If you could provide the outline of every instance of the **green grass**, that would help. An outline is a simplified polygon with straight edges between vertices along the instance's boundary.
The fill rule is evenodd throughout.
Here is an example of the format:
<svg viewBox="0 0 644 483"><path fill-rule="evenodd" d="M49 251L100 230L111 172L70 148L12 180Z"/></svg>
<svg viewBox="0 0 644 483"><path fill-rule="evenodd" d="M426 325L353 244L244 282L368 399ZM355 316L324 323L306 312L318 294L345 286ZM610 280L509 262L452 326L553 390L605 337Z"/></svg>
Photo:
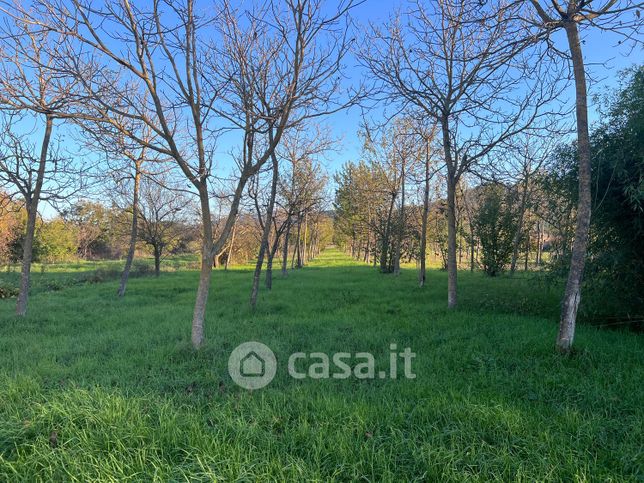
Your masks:
<svg viewBox="0 0 644 483"><path fill-rule="evenodd" d="M245 481L490 481L643 481L643 342L637 334L580 327L573 356L559 357L553 351L560 289L530 277L488 279L478 273L460 273L460 309L446 311L446 273L431 270L426 288L417 288L415 271L407 268L398 279L352 261L331 249L306 268L283 279L277 274L272 293L262 291L255 314L247 308L251 275L248 268L215 273L208 306L206 346L196 354L190 347L190 324L197 272L181 271L131 280L125 300L115 299L116 281L34 293L27 318L13 317L14 300L0 300L0 481L240 480ZM295 380L286 375L286 360L291 352L373 352L380 366L385 367L391 342L415 350L414 380ZM228 355L241 341L261 340L275 351L279 365L276 379L265 388L251 393L234 385L227 373Z"/></svg>

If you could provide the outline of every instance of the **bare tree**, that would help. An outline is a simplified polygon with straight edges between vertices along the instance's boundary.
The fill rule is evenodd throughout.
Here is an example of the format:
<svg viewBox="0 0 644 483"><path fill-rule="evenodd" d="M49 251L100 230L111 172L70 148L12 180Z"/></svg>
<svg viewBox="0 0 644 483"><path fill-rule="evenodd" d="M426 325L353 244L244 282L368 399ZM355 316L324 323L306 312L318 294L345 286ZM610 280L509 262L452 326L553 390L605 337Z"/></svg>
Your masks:
<svg viewBox="0 0 644 483"><path fill-rule="evenodd" d="M575 88L579 177L577 215L574 239L569 272L562 304L559 331L556 343L557 349L565 354L570 351L574 338L576 318L581 295L581 284L584 270L591 218L591 162L586 75L579 29L586 26L617 33L627 38L641 43L640 33L642 26L640 15L641 2L609 0L602 2L588 0L552 1L530 0L536 16L526 18L529 25L539 27L540 33L554 49L550 36L554 31L563 29L566 34L569 56L573 69Z"/></svg>
<svg viewBox="0 0 644 483"><path fill-rule="evenodd" d="M63 117L63 112L74 100L76 83L69 77L58 74L50 69L53 60L48 51L56 48L61 40L59 35L38 28L28 23L9 18L1 31L0 52L0 107L4 112L3 134L6 138L10 153L4 154L1 168L5 182L17 189L26 207L27 219L23 246L20 290L16 305L16 315L24 316L27 310L34 237L40 202L45 198L62 197L66 191L63 186L46 186L55 173L64 173L63 160L55 160L50 148L55 120ZM44 123L38 157L34 154L35 149L24 134L16 134L14 128L19 119L28 123L28 116L34 122L40 118Z"/></svg>
<svg viewBox="0 0 644 483"><path fill-rule="evenodd" d="M202 226L201 268L192 324L192 344L197 349L203 344L205 313L211 278L212 260L225 244L235 221L246 182L269 160L285 129L304 118L336 110L343 106L338 104L340 61L348 49L346 14L353 2L343 2L329 15L323 14L318 1L290 1L240 14L226 2L220 2L213 15L197 13L193 0L164 0L144 6L121 0L97 6L86 0L37 0L30 10L14 3L4 9L7 13L39 28L64 34L67 41L56 69L71 74L82 82L96 118L109 120L113 114L126 116L149 127L156 141L150 142L128 130L123 133L147 148L173 160L199 197ZM243 133L243 161L235 173L229 212L218 236L214 239L210 204L215 140L226 120ZM214 19L217 32L213 39L212 23Z"/></svg>
<svg viewBox="0 0 644 483"><path fill-rule="evenodd" d="M158 160L159 154L124 135L123 132L136 132L138 137L148 143L152 142L152 131L144 124L131 122L129 118L122 116L114 116L107 122L103 119L94 119L91 112L80 112L73 121L81 127L87 149L98 153L103 159L96 168L95 179L103 186L112 202L131 214L128 248L117 295L124 297L134 258L138 232L141 177L145 174L149 176L153 174L145 165ZM118 102L117 98L112 102Z"/></svg>
<svg viewBox="0 0 644 483"><path fill-rule="evenodd" d="M262 217L262 211L259 205L257 195L254 198L259 224L262 230L260 242L260 246L253 277L250 300L250 304L253 310L256 306L260 280L261 272L265 257L269 249L269 238L273 224L273 215L279 175L279 164L274 151L272 156L270 192L268 198L266 209L265 217Z"/></svg>
<svg viewBox="0 0 644 483"><path fill-rule="evenodd" d="M189 202L180 190L174 189L167 175L159 174L153 176L147 175L142 177L140 189L140 199L138 213L140 229L138 233L138 238L153 249L155 276L159 277L161 260L169 247L180 238L184 229L186 214L189 209Z"/></svg>
<svg viewBox="0 0 644 483"><path fill-rule="evenodd" d="M232 265L233 256L234 250L235 244L234 246L236 232L237 228L237 220L236 220L231 232L230 242L228 248L224 266L224 270L228 270L229 265Z"/></svg>
<svg viewBox="0 0 644 483"><path fill-rule="evenodd" d="M421 221L421 229L419 259L420 264L418 277L420 287L424 287L426 280L427 236L430 196L430 184L433 172L431 153L431 145L435 136L436 126L432 125L431 129L427 129L422 125L419 133L424 153L423 165L423 201Z"/></svg>
<svg viewBox="0 0 644 483"><path fill-rule="evenodd" d="M272 289L272 274L273 260L282 241L288 254L288 235L284 236L295 218L299 224L303 219L305 228L301 243L297 243L296 249L303 264L310 255L310 243L308 251L305 246L310 239L308 217L320 205L326 180L320 167L317 158L333 147L333 141L326 131L317 126L311 128L304 124L299 124L285 134L283 143L273 157L270 181L264 203L260 199L262 194L259 189L259 178L255 187L250 193L262 233L251 294L251 306L255 307L259 286L259 282L264 259L266 260L265 284L267 289ZM279 176L278 159L281 159L282 177Z"/></svg>
<svg viewBox="0 0 644 483"><path fill-rule="evenodd" d="M534 193L534 178L546 165L553 153L555 138L551 136L536 136L529 133L523 133L510 142L510 158L505 165L515 172L511 175L515 180L513 188L517 214L517 228L513 240L513 248L510 268L511 274L516 271L521 240L529 233L530 226L526 227L525 221L529 207L533 201ZM557 121L553 120L551 126L555 125Z"/></svg>
<svg viewBox="0 0 644 483"><path fill-rule="evenodd" d="M124 153L126 157L131 163L131 167L134 171L131 174L132 187L131 194L131 214L132 218L131 222L130 237L125 264L122 273L119 288L117 293L119 297L124 297L134 257L138 232L139 204L141 179L143 172L143 164L145 160L146 148L140 147L137 154L128 150Z"/></svg>
<svg viewBox="0 0 644 483"><path fill-rule="evenodd" d="M323 191L327 181L318 159L334 148L335 140L331 138L328 131L317 125L313 127L302 124L288 132L277 155L282 159L283 172L280 178L277 202L280 221L279 223L276 216L274 221L276 237L269 257L267 271L267 285L272 284L272 260L278 248L276 244L283 233L282 256L282 275L287 276L291 229L295 224L299 224L305 214L315 209L322 201ZM299 230L298 241L294 254L299 247Z"/></svg>
<svg viewBox="0 0 644 483"><path fill-rule="evenodd" d="M524 49L532 40L522 37L522 24L516 20L516 6L495 2L484 4L475 0L439 0L427 6L418 1L402 20L399 16L390 21L385 30L373 25L358 56L377 80L379 93L403 107L411 105L440 124L447 184L448 252L448 307L453 308L457 303L457 253L456 188L462 175L484 159L503 141L528 128L541 114L542 108L558 95L560 86L555 76L547 76L547 64L538 61L543 52Z"/></svg>

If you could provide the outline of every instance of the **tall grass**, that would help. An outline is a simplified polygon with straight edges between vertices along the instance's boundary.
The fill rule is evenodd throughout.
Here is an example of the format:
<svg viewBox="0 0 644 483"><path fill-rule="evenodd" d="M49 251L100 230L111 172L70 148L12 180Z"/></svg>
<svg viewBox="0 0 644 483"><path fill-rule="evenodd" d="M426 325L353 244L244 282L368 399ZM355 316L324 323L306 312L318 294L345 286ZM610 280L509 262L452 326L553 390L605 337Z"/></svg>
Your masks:
<svg viewBox="0 0 644 483"><path fill-rule="evenodd" d="M35 293L26 319L14 318L12 300L0 300L0 481L242 480L251 481L537 481L642 481L644 347L640 335L580 327L574 355L564 359L553 352L560 288L534 284L531 278L489 280L477 273L462 272L460 276L461 306L455 313L446 311L446 273L430 270L426 288L418 289L414 269L405 269L400 277L386 276L331 249L306 268L276 279L272 293L262 291L256 312L247 308L251 276L248 268L216 272L207 310L207 345L197 354L190 349L190 320L197 280L195 272L181 271L131 280L125 300L116 299L116 280ZM413 367L417 379L292 380L286 372L286 361L291 352L373 352L377 365L386 365L390 342L416 351ZM234 386L227 373L228 355L240 342L259 340L273 349L279 365L276 378L266 389L250 392Z"/></svg>

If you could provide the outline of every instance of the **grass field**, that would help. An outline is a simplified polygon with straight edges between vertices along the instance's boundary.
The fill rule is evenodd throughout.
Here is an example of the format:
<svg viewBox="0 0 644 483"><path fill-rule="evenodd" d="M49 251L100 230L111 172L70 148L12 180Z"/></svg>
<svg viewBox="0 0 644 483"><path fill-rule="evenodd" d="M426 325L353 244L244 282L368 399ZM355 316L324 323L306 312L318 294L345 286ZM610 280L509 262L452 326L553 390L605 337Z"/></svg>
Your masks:
<svg viewBox="0 0 644 483"><path fill-rule="evenodd" d="M132 279L125 300L115 298L117 280L37 291L30 301L30 312L24 320L13 316L15 300L0 300L0 481L139 481L143 480L250 481L490 481L641 481L644 477L644 387L644 344L640 335L580 326L574 354L566 359L553 353L560 288L530 277L487 279L479 273L460 273L460 309L446 311L446 273L431 270L426 288L417 288L415 271L407 268L398 279L352 261L336 250L327 250L317 261L283 279L277 275L272 293L262 292L255 314L247 307L251 276L248 268L216 272L208 306L206 346L196 354L190 347L190 322L198 274L188 270ZM292 352L372 352L379 367L387 364L390 342L418 353L412 364L416 379L295 380L287 375L286 361ZM240 342L259 340L276 352L278 374L268 387L251 393L234 385L227 372L228 355Z"/></svg>

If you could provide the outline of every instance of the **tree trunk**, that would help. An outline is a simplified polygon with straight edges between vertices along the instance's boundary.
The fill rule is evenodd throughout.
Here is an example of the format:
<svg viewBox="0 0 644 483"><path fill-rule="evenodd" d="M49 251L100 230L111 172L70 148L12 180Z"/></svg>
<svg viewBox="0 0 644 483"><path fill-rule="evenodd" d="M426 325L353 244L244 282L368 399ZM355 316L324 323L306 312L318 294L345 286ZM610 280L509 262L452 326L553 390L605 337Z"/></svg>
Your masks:
<svg viewBox="0 0 644 483"><path fill-rule="evenodd" d="M581 285L583 276L589 233L591 214L591 166L587 106L587 94L584 63L578 31L576 23L568 20L564 25L566 32L573 64L576 95L576 112L578 143L579 169L579 198L577 212L577 219L569 273L562 305L559 332L557 337L556 346L560 352L568 353L572 347L575 331L576 317L581 295Z"/></svg>
<svg viewBox="0 0 644 483"><path fill-rule="evenodd" d="M265 281L265 285L268 290L272 290L272 273L273 261L278 249L279 245L279 241L280 237L276 229L275 239L269 252L267 260L267 265Z"/></svg>
<svg viewBox="0 0 644 483"><path fill-rule="evenodd" d="M378 262L377 261L379 256L377 242L377 236L378 235L374 234L373 247L373 251L372 264L375 269L376 267Z"/></svg>
<svg viewBox="0 0 644 483"><path fill-rule="evenodd" d="M542 246L542 240L541 223L539 220L537 223L537 243L536 262L535 262L537 267L541 266Z"/></svg>
<svg viewBox="0 0 644 483"><path fill-rule="evenodd" d="M304 235L302 243L302 255L300 268L305 264L308 262L307 254L308 232L308 212L306 212L304 216Z"/></svg>
<svg viewBox="0 0 644 483"><path fill-rule="evenodd" d="M233 226L233 227L231 235L231 239L227 254L224 269L226 272L228 269L229 264L232 264L232 261L234 246L235 237L237 220Z"/></svg>
<svg viewBox="0 0 644 483"><path fill-rule="evenodd" d="M456 225L456 204L455 199L456 183L453 178L453 175L449 174L448 177L447 203L448 231L448 252L447 260L448 282L448 308L455 308L457 304L457 249L456 236L457 232Z"/></svg>
<svg viewBox="0 0 644 483"><path fill-rule="evenodd" d="M470 231L470 271L473 272L475 267L475 238L472 228Z"/></svg>
<svg viewBox="0 0 644 483"><path fill-rule="evenodd" d="M285 233L283 246L282 263L281 272L283 277L286 277L288 274L287 268L288 262L289 240L291 225L290 216L289 214L289 219L287 222L286 232Z"/></svg>
<svg viewBox="0 0 644 483"><path fill-rule="evenodd" d="M297 257L297 264L294 266L297 268L301 268L301 230L302 218L300 215L298 222L297 238L296 245L294 251L294 258ZM293 260L292 262L292 269L293 267Z"/></svg>
<svg viewBox="0 0 644 483"><path fill-rule="evenodd" d="M135 172L132 203L132 220L130 236L130 240L125 265L122 273L120 285L118 291L118 296L122 298L125 294L130 272L134 257L136 246L138 227L138 216L139 192L141 173L141 164L143 160L143 155L135 161Z"/></svg>
<svg viewBox="0 0 644 483"><path fill-rule="evenodd" d="M456 246L456 201L455 201L457 178L456 168L452 159L451 144L449 137L449 120L445 117L441 119L442 135L442 139L444 152L445 162L447 166L447 198L448 244L447 264L448 278L448 308L455 308L457 304L457 269Z"/></svg>
<svg viewBox="0 0 644 483"><path fill-rule="evenodd" d="M30 282L30 272L33 255L33 247L40 195L45 175L48 152L53 124L53 118L47 115L39 162L34 189L29 199L26 200L28 216L23 248L20 289L16 305L16 315L23 316L26 314L28 301Z"/></svg>
<svg viewBox="0 0 644 483"><path fill-rule="evenodd" d="M254 273L250 299L250 305L254 310L256 306L261 272L265 255L269 248L269 237L272 225L272 220L275 201L279 170L276 156L273 154L272 159L273 164L270 197L265 219L258 257ZM258 214L261 219L261 212Z"/></svg>
<svg viewBox="0 0 644 483"><path fill-rule="evenodd" d="M425 285L426 277L426 260L427 238L427 230L429 210L430 181L429 172L429 139L426 146L425 167L425 181L423 197L423 206L421 226L420 247L420 258L419 281L419 286L422 287Z"/></svg>
<svg viewBox="0 0 644 483"><path fill-rule="evenodd" d="M162 249L158 246L154 246L154 254L155 272L155 276L158 277L160 276L161 250Z"/></svg>
<svg viewBox="0 0 644 483"><path fill-rule="evenodd" d="M394 255L393 271L396 276L400 275L400 262L403 238L405 229L405 160L403 156L401 162L401 201L398 231L396 239L396 243Z"/></svg>
<svg viewBox="0 0 644 483"><path fill-rule="evenodd" d="M382 242L381 252L380 257L380 268L382 272L388 272L388 254L389 242L391 230L391 219L394 205L395 201L395 193L391 193L391 200L388 212L386 223L384 236Z"/></svg>
<svg viewBox="0 0 644 483"><path fill-rule="evenodd" d="M207 190L203 187L199 190L202 219L202 234L203 238L202 243L200 276L193 315L191 340L194 348L198 349L203 345L204 339L204 332L205 312L211 280L213 259L213 246L212 223L210 215L209 199Z"/></svg>
<svg viewBox="0 0 644 483"><path fill-rule="evenodd" d="M298 250L301 228L301 219L299 215L298 216L298 221L296 238L295 242L295 246L293 249L293 254L291 260L291 269L294 269L295 265L295 258L297 254Z"/></svg>
<svg viewBox="0 0 644 483"><path fill-rule="evenodd" d="M523 185L523 190L520 207L519 218L517 224L517 228L513 240L513 249L511 263L511 268L510 270L511 274L514 274L516 270L518 260L520 244L520 240L523 229L523 224L527 202L528 186L527 173Z"/></svg>
<svg viewBox="0 0 644 483"><path fill-rule="evenodd" d="M299 225L298 228L298 233L297 254L297 261L296 268L299 268L298 269L303 267L303 255L302 250L303 246L301 226L302 218L300 220L300 227ZM305 228L305 234L306 232L306 225Z"/></svg>
<svg viewBox="0 0 644 483"><path fill-rule="evenodd" d="M364 262L369 265L370 259L370 252L371 248L370 243L371 241L369 232L367 232L366 242L364 256Z"/></svg>
<svg viewBox="0 0 644 483"><path fill-rule="evenodd" d="M525 252L524 267L524 271L528 272L529 265L529 261L530 241L530 235L529 230L526 230L526 239Z"/></svg>

